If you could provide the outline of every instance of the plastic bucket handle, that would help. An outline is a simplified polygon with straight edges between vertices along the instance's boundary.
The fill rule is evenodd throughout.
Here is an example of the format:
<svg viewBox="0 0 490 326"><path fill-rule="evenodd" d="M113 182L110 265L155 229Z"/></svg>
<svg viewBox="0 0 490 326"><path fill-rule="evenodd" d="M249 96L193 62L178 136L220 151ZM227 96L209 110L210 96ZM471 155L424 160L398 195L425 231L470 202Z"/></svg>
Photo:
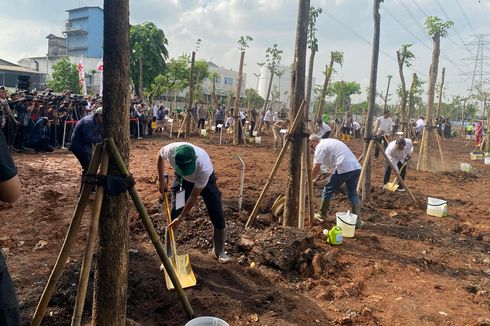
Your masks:
<svg viewBox="0 0 490 326"><path fill-rule="evenodd" d="M356 226L356 223L352 224L347 222L343 219L342 219L341 215L337 215L337 219L338 218L345 224L351 226ZM357 218L356 219L357 221Z"/></svg>

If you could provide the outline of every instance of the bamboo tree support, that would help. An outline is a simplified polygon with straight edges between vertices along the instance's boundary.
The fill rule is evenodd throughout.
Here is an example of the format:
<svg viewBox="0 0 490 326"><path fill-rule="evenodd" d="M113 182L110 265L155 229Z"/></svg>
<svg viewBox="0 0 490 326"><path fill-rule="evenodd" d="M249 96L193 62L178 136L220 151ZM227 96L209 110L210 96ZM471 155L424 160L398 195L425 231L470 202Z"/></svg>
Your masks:
<svg viewBox="0 0 490 326"><path fill-rule="evenodd" d="M370 156L373 147L376 142L375 140L376 139L372 138L369 143L366 153L361 172L357 186L357 192L359 193L361 190L363 181L366 173L366 169L370 161L371 155ZM377 121L373 133L373 137L375 137L376 134L379 127L379 121Z"/></svg>
<svg viewBox="0 0 490 326"><path fill-rule="evenodd" d="M405 182L401 177L399 173L395 168L395 167L379 143L376 143L386 160L388 164L396 176L398 181L399 182L400 182L410 196L413 201L415 204L417 203L415 198L409 188L407 187Z"/></svg>
<svg viewBox="0 0 490 326"><path fill-rule="evenodd" d="M187 119L187 113L184 117L184 118L180 126L177 136L177 138L180 138L180 134L182 133L182 130L186 123Z"/></svg>
<svg viewBox="0 0 490 326"><path fill-rule="evenodd" d="M311 152L307 144L306 150L307 156L307 162L308 192L309 211L308 220L310 224L311 224L314 219L314 215L313 194L313 188L312 167L312 159Z"/></svg>
<svg viewBox="0 0 490 326"><path fill-rule="evenodd" d="M436 130L435 132L435 136L438 147L439 152L441 159L442 162L444 167L444 170L447 170L447 168L444 157L440 140L440 137Z"/></svg>
<svg viewBox="0 0 490 326"><path fill-rule="evenodd" d="M97 241L100 213L105 191L105 186L98 186L97 189L95 202L93 210L90 228L86 244L86 247L82 264L74 310L71 326L77 326L81 325L83 311L87 290L94 249ZM102 161L100 166L100 170L98 175L103 177L107 175L109 161L109 157L106 144L104 146L104 150L102 156Z"/></svg>
<svg viewBox="0 0 490 326"><path fill-rule="evenodd" d="M84 181L78 202L75 210L64 242L50 276L39 301L31 323L32 326L40 326L51 297L56 289L56 286L62 274L63 268L70 253L74 241L79 230L84 211L87 205L92 186L87 184ZM96 145L91 162L88 169L87 174L92 175L96 173L101 161L102 153L102 148L100 145Z"/></svg>
<svg viewBox="0 0 490 326"><path fill-rule="evenodd" d="M306 160L307 142L304 136L302 140L301 164L300 183L299 200L298 229L304 229L304 225L306 212L306 196L307 174L307 164Z"/></svg>
<svg viewBox="0 0 490 326"><path fill-rule="evenodd" d="M303 101L296 115L292 125L286 137L286 141L283 146L279 154L264 187L245 226L247 228L252 225L265 198L265 196L273 180L281 162L287 152L289 146L292 141L290 135L294 133L300 124L299 125L300 117L302 116L305 105L305 102Z"/></svg>
<svg viewBox="0 0 490 326"><path fill-rule="evenodd" d="M424 144L425 144L424 139L426 136L426 129L425 126L422 132L422 135L420 144L418 160L417 162L417 166L416 168L418 172L420 169L420 162L422 161L422 157Z"/></svg>
<svg viewBox="0 0 490 326"><path fill-rule="evenodd" d="M135 187L128 190L131 197L147 231L156 250L169 276L187 315L189 319L193 318L194 314L193 310L181 285L170 261L159 239L159 237L155 229L143 203ZM129 175L129 172L112 138L105 141L107 142L111 156L122 175Z"/></svg>

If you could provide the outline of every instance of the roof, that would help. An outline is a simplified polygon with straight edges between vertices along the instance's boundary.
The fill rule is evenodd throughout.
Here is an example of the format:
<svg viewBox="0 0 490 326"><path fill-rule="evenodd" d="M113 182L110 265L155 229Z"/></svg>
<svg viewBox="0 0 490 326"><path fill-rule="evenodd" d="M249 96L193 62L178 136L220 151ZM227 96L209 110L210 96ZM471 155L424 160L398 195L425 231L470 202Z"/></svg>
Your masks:
<svg viewBox="0 0 490 326"><path fill-rule="evenodd" d="M46 36L46 39L51 39L55 38L62 39L66 39L63 37L57 36L53 34L48 34L50 35Z"/></svg>
<svg viewBox="0 0 490 326"><path fill-rule="evenodd" d="M15 65L9 66L11 65L6 65L0 64L0 71L8 71L24 73L33 74L42 74L42 73L23 67Z"/></svg>
<svg viewBox="0 0 490 326"><path fill-rule="evenodd" d="M15 64L5 60L1 59L0 60L0 65L9 66L19 66Z"/></svg>
<svg viewBox="0 0 490 326"><path fill-rule="evenodd" d="M85 6L83 7L82 7L66 10L66 12L77 11L84 9L88 9L92 8L101 9L99 10L103 11L103 9L97 6Z"/></svg>

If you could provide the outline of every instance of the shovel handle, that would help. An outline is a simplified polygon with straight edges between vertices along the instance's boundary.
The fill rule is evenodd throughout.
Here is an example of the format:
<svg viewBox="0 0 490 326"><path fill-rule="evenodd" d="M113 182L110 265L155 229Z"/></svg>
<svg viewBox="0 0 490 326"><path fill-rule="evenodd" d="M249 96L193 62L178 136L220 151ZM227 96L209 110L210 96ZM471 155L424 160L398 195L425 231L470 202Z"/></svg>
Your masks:
<svg viewBox="0 0 490 326"><path fill-rule="evenodd" d="M403 164L399 170L401 174L401 170L407 165L408 161L407 159ZM394 184L398 179L398 176L396 176L393 181L392 183Z"/></svg>
<svg viewBox="0 0 490 326"><path fill-rule="evenodd" d="M177 253L176 255L176 248L174 234L172 228L167 226L167 230L171 247L173 258L176 262ZM165 212L167 216L167 224L168 226L171 222L171 213L168 201L168 196L164 195L163 201Z"/></svg>

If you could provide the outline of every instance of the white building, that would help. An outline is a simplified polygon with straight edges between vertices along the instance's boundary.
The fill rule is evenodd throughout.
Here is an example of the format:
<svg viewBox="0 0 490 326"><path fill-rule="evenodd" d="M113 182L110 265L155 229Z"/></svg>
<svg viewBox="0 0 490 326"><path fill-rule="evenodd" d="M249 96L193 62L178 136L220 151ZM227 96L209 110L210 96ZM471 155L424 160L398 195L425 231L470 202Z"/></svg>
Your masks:
<svg viewBox="0 0 490 326"><path fill-rule="evenodd" d="M279 101L286 105L289 103L290 90L291 86L292 73L292 69L291 65L285 66L286 65L281 65L276 67L276 73L274 76L271 88L271 94L274 89L280 93ZM259 95L266 99L268 89L270 80L271 72L266 66L262 66L258 77L257 84L257 91ZM312 93L310 97L313 101L314 91L314 86L316 82L315 78L313 78L312 83ZM273 100L272 99L272 93L269 97L269 101ZM306 75L305 82L308 78ZM305 86L306 89L306 83Z"/></svg>
<svg viewBox="0 0 490 326"><path fill-rule="evenodd" d="M231 92L235 95L237 88L239 73L233 70L224 68L217 65L212 62L208 62L208 69L209 73L217 73L218 76L215 81L215 94L220 97L225 97ZM210 78L206 78L203 82L202 86L204 95L212 95L213 82ZM240 97L245 97L246 79L246 73L243 73L242 78L241 91Z"/></svg>

